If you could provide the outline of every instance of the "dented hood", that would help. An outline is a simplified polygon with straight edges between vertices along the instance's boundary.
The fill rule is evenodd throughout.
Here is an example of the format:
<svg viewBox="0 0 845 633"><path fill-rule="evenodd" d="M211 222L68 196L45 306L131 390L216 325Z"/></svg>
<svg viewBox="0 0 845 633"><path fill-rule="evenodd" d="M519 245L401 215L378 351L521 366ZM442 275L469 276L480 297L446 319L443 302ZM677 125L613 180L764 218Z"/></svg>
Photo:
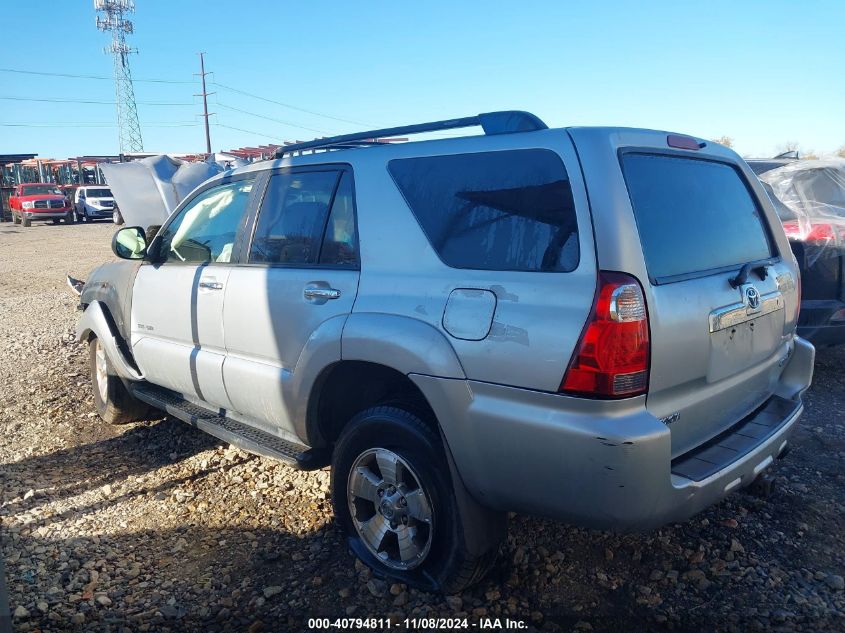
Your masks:
<svg viewBox="0 0 845 633"><path fill-rule="evenodd" d="M206 162L188 162L165 155L158 155L127 163L104 164L100 166L126 224L145 228L149 226L162 224L184 198L198 186L210 178L236 165L212 159Z"/></svg>

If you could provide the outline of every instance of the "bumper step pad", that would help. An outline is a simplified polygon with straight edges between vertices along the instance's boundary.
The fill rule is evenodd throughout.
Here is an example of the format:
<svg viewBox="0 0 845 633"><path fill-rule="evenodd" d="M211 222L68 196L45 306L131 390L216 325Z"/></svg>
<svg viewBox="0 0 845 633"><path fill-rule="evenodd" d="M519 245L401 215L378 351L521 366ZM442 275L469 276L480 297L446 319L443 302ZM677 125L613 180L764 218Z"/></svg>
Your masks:
<svg viewBox="0 0 845 633"><path fill-rule="evenodd" d="M763 443L791 419L800 403L774 395L764 405L732 427L706 443L674 459L671 464L672 473L694 481L701 481L721 470L750 452Z"/></svg>
<svg viewBox="0 0 845 633"><path fill-rule="evenodd" d="M132 386L132 394L140 400L243 450L291 464L302 470L314 470L324 467L329 461L327 451L314 449L288 441L225 416L222 411L215 411L185 400L182 396L169 390L148 384Z"/></svg>

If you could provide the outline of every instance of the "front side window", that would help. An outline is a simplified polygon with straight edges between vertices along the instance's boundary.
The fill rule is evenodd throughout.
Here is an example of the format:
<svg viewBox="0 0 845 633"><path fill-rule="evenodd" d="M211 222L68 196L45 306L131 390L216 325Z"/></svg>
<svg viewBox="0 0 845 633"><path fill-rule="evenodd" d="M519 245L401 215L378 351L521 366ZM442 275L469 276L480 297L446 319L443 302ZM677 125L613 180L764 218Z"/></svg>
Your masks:
<svg viewBox="0 0 845 633"><path fill-rule="evenodd" d="M329 211L341 172L333 170L326 171L291 172L271 176L259 214L249 258L251 263L294 265L310 265L318 263L322 239Z"/></svg>
<svg viewBox="0 0 845 633"><path fill-rule="evenodd" d="M550 150L532 149L399 159L389 161L389 171L431 243L446 265L457 268L508 271L570 272L577 267L580 255L575 207L567 171L559 156Z"/></svg>
<svg viewBox="0 0 845 633"><path fill-rule="evenodd" d="M167 262L210 263L215 262L223 263L231 261L233 247L241 220L246 210L253 185L253 179L241 180L211 188L199 194L181 211L179 216L162 232L160 250L163 260Z"/></svg>

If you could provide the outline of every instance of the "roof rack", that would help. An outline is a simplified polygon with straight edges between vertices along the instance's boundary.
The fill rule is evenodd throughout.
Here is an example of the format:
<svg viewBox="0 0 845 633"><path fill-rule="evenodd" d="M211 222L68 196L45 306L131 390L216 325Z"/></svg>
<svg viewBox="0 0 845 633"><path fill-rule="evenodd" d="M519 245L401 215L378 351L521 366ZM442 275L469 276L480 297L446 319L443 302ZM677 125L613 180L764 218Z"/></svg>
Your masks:
<svg viewBox="0 0 845 633"><path fill-rule="evenodd" d="M479 114L475 116L381 129L342 135L286 145L277 149L275 153L276 158L298 151L324 149L324 150L343 149L379 144L379 138L478 126L482 127L485 134L490 135L532 131L548 129L547 125L535 115L524 111L498 111Z"/></svg>

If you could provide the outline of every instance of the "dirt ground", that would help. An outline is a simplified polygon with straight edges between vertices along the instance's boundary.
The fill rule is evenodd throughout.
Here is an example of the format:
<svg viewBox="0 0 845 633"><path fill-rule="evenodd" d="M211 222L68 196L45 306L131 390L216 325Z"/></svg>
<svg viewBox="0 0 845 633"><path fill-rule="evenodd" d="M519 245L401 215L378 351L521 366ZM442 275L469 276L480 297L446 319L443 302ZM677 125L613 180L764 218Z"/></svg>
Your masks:
<svg viewBox="0 0 845 633"><path fill-rule="evenodd" d="M379 581L352 558L332 520L326 471L306 473L233 449L171 418L109 428L94 413L85 348L75 342L76 300L65 288L65 272L84 279L91 269L112 257L109 246L114 225L37 225L27 228L0 223L0 455L2 546L15 629L23 631L309 631L309 618L394 618L405 631L404 618L468 617L470 629L484 617L520 620L531 630L554 631L726 630L845 631L845 470L845 349L819 349L815 379L791 453L772 468L777 487L768 498L740 492L686 523L645 534L623 535L586 530L527 516L514 516L494 571L483 583L457 596L434 596Z"/></svg>

